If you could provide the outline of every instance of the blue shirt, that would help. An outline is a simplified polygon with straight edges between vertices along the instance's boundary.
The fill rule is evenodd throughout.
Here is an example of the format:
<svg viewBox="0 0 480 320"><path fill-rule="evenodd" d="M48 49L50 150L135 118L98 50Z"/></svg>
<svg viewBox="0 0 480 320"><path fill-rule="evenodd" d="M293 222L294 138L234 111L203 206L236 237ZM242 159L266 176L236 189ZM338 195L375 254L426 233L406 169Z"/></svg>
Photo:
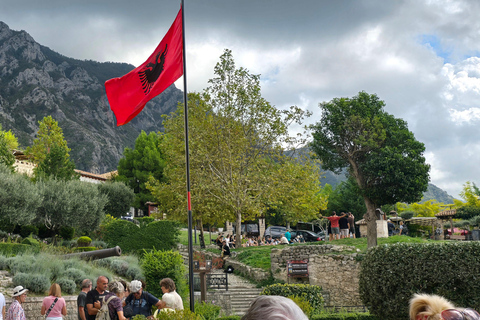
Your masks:
<svg viewBox="0 0 480 320"><path fill-rule="evenodd" d="M285 236L290 243L291 238L291 234L288 230L285 234Z"/></svg>

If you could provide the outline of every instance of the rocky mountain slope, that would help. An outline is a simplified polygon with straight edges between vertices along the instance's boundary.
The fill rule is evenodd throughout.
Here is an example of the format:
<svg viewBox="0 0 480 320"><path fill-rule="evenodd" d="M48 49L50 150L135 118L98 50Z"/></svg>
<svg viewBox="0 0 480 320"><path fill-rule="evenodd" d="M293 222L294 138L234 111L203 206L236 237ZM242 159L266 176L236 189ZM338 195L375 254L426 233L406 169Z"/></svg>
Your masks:
<svg viewBox="0 0 480 320"><path fill-rule="evenodd" d="M115 169L125 147L133 147L134 142L141 130L148 132L162 130L161 115L175 111L178 101L183 101L183 93L173 85L158 97L149 102L143 111L131 123L117 128L114 115L110 108L105 94L104 83L107 79L121 76L132 70L134 66L123 63L101 63L93 61L82 61L64 56L36 42L27 32L11 30L5 23L0 22L0 122L4 130L12 130L19 140L21 147L30 146L38 129L38 123L44 116L51 115L58 121L64 132L65 137L71 150L70 154L78 169L100 174Z"/></svg>

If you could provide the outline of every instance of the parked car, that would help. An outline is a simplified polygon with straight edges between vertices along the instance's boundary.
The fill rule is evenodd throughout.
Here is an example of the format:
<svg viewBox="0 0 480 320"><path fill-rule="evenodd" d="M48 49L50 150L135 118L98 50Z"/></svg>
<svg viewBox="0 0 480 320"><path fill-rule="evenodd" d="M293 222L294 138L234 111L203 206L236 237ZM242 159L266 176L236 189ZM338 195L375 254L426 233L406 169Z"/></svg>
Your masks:
<svg viewBox="0 0 480 320"><path fill-rule="evenodd" d="M296 234L297 236L300 235L304 237L305 242L310 242L323 241L325 240L325 236L323 232L317 233L307 230L296 230Z"/></svg>
<svg viewBox="0 0 480 320"><path fill-rule="evenodd" d="M282 234L284 234L286 231L286 227L280 226L271 226L266 229L264 235L266 236L264 237L270 236L274 239L277 238L281 238Z"/></svg>

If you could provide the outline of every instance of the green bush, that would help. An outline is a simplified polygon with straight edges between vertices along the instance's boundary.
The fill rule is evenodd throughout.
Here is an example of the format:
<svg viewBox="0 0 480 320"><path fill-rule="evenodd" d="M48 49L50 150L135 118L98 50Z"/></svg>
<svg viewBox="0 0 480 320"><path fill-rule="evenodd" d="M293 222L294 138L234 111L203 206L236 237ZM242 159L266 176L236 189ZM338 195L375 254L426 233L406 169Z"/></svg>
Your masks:
<svg viewBox="0 0 480 320"><path fill-rule="evenodd" d="M414 293L420 293L437 294L451 300L455 305L477 309L480 309L480 283L477 278L480 271L480 261L478 257L480 250L480 242L453 242L420 244L402 243L375 247L368 250L362 263L359 279L359 290L362 301L368 307L371 314L383 319L408 319L408 304Z"/></svg>
<svg viewBox="0 0 480 320"><path fill-rule="evenodd" d="M24 225L20 227L20 231L19 233L24 239L32 234L35 235L38 235L39 230L36 226L30 225Z"/></svg>
<svg viewBox="0 0 480 320"><path fill-rule="evenodd" d="M73 227L67 226L62 226L59 231L59 235L65 240L69 240L73 239L73 238L75 234L75 230Z"/></svg>
<svg viewBox="0 0 480 320"><path fill-rule="evenodd" d="M151 223L155 221L156 220L152 217L148 217L149 216L145 217L138 217L133 220L135 220L139 222L140 227L144 227Z"/></svg>
<svg viewBox="0 0 480 320"><path fill-rule="evenodd" d="M198 315L202 316L204 320L213 320L217 319L220 313L221 309L221 307L210 303L204 303L206 302L198 303L199 302L195 303L195 313Z"/></svg>
<svg viewBox="0 0 480 320"><path fill-rule="evenodd" d="M113 257L102 259L95 261L95 265L111 269L119 275L130 280L138 279L136 280L144 279L144 277L137 258L136 256L124 256L120 257Z"/></svg>
<svg viewBox="0 0 480 320"><path fill-rule="evenodd" d="M108 247L106 243L104 241L94 240L96 241L92 241L91 245L97 248L102 249L106 249Z"/></svg>
<svg viewBox="0 0 480 320"><path fill-rule="evenodd" d="M49 289L51 285L50 281L48 277L42 274L30 274L27 280L27 282L24 286L34 293L38 293L40 294L44 293Z"/></svg>
<svg viewBox="0 0 480 320"><path fill-rule="evenodd" d="M157 315L157 319L164 320L204 320L201 316L195 313L194 313L187 309L183 310L181 310L174 312L161 312L159 311ZM133 320L143 320L141 319L135 319L135 317L134 316Z"/></svg>
<svg viewBox="0 0 480 320"><path fill-rule="evenodd" d="M368 313L324 313L320 314L314 315L308 319L313 320L330 320L330 319L334 320L338 319L347 320L380 320L377 317Z"/></svg>
<svg viewBox="0 0 480 320"><path fill-rule="evenodd" d="M60 286L62 291L62 293L71 294L75 293L76 289L76 285L74 281L67 278L61 278L56 281Z"/></svg>
<svg viewBox="0 0 480 320"><path fill-rule="evenodd" d="M40 245L39 241L33 238L29 237L28 238L24 238L21 243L27 245L34 246L38 246Z"/></svg>
<svg viewBox="0 0 480 320"><path fill-rule="evenodd" d="M242 318L239 316L223 316L225 317L220 317L216 319L218 320L239 320Z"/></svg>
<svg viewBox="0 0 480 320"><path fill-rule="evenodd" d="M86 236L82 236L77 239L77 246L80 247L88 247L92 243L92 239L91 238Z"/></svg>
<svg viewBox="0 0 480 320"><path fill-rule="evenodd" d="M315 314L320 312L323 308L324 303L324 299L322 293L322 288L318 286L305 284L274 284L269 286L265 287L261 294L264 295L276 295L285 297L289 297L293 296L300 297L308 301L313 310L312 312Z"/></svg>
<svg viewBox="0 0 480 320"><path fill-rule="evenodd" d="M16 225L13 222L12 224L8 218L2 218L4 219L0 219L0 229L8 233L12 233L14 230Z"/></svg>
<svg viewBox="0 0 480 320"><path fill-rule="evenodd" d="M22 253L33 253L41 251L39 250L41 249L37 246L33 246L25 244L9 243L0 243L0 254L6 256L15 256Z"/></svg>
<svg viewBox="0 0 480 320"><path fill-rule="evenodd" d="M184 298L185 298L187 291L185 276L185 268L182 257L178 252L170 251L164 251L152 250L149 252L145 252L145 253L141 260L141 267L143 271L147 285L148 291L157 297L161 297L163 294L159 283L162 278L171 278L176 284L178 294Z"/></svg>
<svg viewBox="0 0 480 320"><path fill-rule="evenodd" d="M73 280L75 284L80 285L83 280L87 278L87 277L84 271L79 269L73 268L69 268L64 271L63 275L65 278Z"/></svg>
<svg viewBox="0 0 480 320"><path fill-rule="evenodd" d="M313 315L314 311L314 310L307 299L303 297L299 296L289 296L288 298L295 302L309 318Z"/></svg>
<svg viewBox="0 0 480 320"><path fill-rule="evenodd" d="M178 241L179 229L179 222L164 220L150 223L144 227L140 227L131 222L123 220L114 220L103 227L103 238L110 248L119 245L123 252L137 252L143 249L172 250Z"/></svg>
<svg viewBox="0 0 480 320"><path fill-rule="evenodd" d="M76 249L75 247L75 252L86 252L98 250L97 249L96 247L77 247Z"/></svg>

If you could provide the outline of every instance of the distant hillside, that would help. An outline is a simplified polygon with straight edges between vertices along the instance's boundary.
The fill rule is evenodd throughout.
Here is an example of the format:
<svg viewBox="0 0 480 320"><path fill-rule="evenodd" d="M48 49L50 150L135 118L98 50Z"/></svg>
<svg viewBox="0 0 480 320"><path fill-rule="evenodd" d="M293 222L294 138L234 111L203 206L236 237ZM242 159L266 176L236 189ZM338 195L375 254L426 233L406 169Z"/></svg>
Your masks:
<svg viewBox="0 0 480 320"><path fill-rule="evenodd" d="M178 102L183 100L183 93L173 85L146 105L143 111L127 125L116 127L114 115L109 106L105 93L104 82L108 79L121 76L132 70L134 66L123 63L84 61L66 57L36 42L27 32L11 30L5 23L0 22L0 123L5 130L11 130L18 138L22 148L31 145L38 128L38 121L49 115L59 122L71 150L70 155L78 169L95 173L102 173L116 169L125 147L132 147L141 130L148 132L163 130L161 116L176 110Z"/></svg>
<svg viewBox="0 0 480 320"><path fill-rule="evenodd" d="M454 198L445 191L441 189L433 184L429 183L427 191L424 194L421 203L434 199L445 204L453 204L454 202Z"/></svg>

